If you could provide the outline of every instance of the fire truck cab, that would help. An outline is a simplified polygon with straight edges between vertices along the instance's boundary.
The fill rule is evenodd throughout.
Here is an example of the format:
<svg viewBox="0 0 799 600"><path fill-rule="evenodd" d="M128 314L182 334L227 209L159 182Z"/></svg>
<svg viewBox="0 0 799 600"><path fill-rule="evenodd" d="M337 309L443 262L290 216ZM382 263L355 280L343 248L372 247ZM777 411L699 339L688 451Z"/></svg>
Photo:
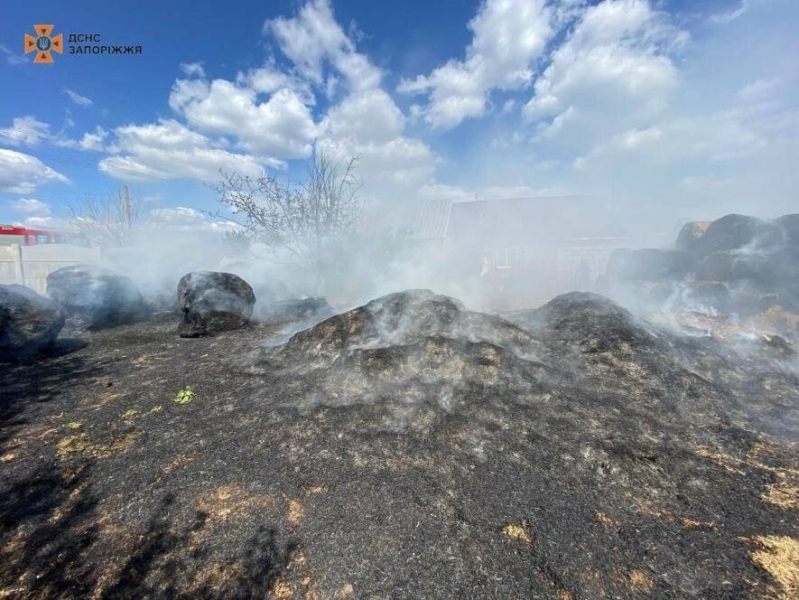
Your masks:
<svg viewBox="0 0 799 600"><path fill-rule="evenodd" d="M75 232L62 230L36 229L12 225L4 225L0 224L0 245L7 245L16 244L27 246L45 244L67 244L83 246L88 246L88 240L85 235Z"/></svg>

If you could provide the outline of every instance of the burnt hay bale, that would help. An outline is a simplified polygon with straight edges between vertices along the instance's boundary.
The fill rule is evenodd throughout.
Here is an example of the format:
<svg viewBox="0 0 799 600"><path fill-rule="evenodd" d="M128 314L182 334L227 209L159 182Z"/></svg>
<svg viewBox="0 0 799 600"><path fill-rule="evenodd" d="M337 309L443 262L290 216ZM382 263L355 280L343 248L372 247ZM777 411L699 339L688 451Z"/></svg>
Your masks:
<svg viewBox="0 0 799 600"><path fill-rule="evenodd" d="M781 231L785 246L795 249L799 249L799 214L788 214L790 215L785 215L775 220L774 223Z"/></svg>
<svg viewBox="0 0 799 600"><path fill-rule="evenodd" d="M622 282L636 282L647 281L654 282L668 280L677 280L685 278L693 269L693 258L690 253L680 250L647 248L635 250L631 249L621 248L615 250L611 255L607 268L607 277L613 281Z"/></svg>
<svg viewBox="0 0 799 600"><path fill-rule="evenodd" d="M753 217L736 214L730 214L712 222L704 233L696 242L692 250L698 256L705 257L718 252L727 252L745 249L753 251L774 249L782 245L782 234L778 226Z"/></svg>
<svg viewBox="0 0 799 600"><path fill-rule="evenodd" d="M692 221L685 224L680 231L675 242L676 249L695 253L699 247L700 242L712 221Z"/></svg>
<svg viewBox="0 0 799 600"><path fill-rule="evenodd" d="M286 300L275 302L262 311L261 318L268 320L305 321L313 319L321 319L329 317L333 315L333 310L324 297L310 297L308 298Z"/></svg>
<svg viewBox="0 0 799 600"><path fill-rule="evenodd" d="M73 317L91 329L98 329L136 322L145 316L146 310L142 296L136 284L129 278L118 274L110 270L92 265L72 265L57 270L47 275L47 295L63 305L69 317Z"/></svg>
<svg viewBox="0 0 799 600"><path fill-rule="evenodd" d="M561 346L578 347L583 352L592 353L606 351L616 351L622 347L632 348L639 352L662 351L664 338L661 332L635 316L627 310L606 297L597 294L585 292L571 292L558 296L543 306L520 317L521 322L526 322L541 331L545 331L547 337Z"/></svg>
<svg viewBox="0 0 799 600"><path fill-rule="evenodd" d="M185 274L180 280L177 291L178 304L184 317L178 328L179 336L189 338L200 337L217 332L239 329L247 325L252 314L256 298L252 287L240 277L230 273L207 271L199 271Z"/></svg>
<svg viewBox="0 0 799 600"><path fill-rule="evenodd" d="M65 322L65 311L58 303L51 299L47 298L24 286L18 285L0 285L0 362L26 361L46 352L52 348Z"/></svg>
<svg viewBox="0 0 799 600"><path fill-rule="evenodd" d="M711 254L702 261L698 269L698 278L709 281L717 281L731 283L749 283L755 286L760 290L774 290L782 287L790 282L791 278L798 273L793 259L783 252L768 253L764 252L746 252L722 251Z"/></svg>
<svg viewBox="0 0 799 600"><path fill-rule="evenodd" d="M731 296L728 287L723 283L715 281L692 281L684 285L679 291L679 297L676 303L678 308L682 308L686 310L699 310L702 312L715 312L725 314L729 312L731 308Z"/></svg>

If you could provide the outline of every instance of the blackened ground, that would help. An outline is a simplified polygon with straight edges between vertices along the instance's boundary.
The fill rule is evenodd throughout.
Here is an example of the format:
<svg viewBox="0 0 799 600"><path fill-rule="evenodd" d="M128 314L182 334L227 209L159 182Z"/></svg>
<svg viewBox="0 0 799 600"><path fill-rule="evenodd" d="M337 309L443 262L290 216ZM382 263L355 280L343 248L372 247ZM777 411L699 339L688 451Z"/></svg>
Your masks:
<svg viewBox="0 0 799 600"><path fill-rule="evenodd" d="M796 413L797 382L786 364L740 358L733 350L672 337L594 296L574 295L510 322L468 311L446 298L415 292L387 298L324 322L283 345L259 350L282 326L271 323L200 339L179 339L175 333L178 317L166 315L146 323L84 334L85 347L63 339L61 355L33 366L3 367L0 376L0 594L11 597L538 598L708 598L791 597L797 586L797 457L790 430L771 438L762 423ZM172 401L188 385L195 395L188 405Z"/></svg>

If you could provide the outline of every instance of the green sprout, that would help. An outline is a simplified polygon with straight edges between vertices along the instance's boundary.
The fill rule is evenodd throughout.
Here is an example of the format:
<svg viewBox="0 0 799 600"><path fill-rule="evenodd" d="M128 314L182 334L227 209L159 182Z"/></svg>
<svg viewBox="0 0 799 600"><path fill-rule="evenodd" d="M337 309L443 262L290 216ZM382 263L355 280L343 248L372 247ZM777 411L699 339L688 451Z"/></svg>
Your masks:
<svg viewBox="0 0 799 600"><path fill-rule="evenodd" d="M190 403L194 398L195 394L190 386L186 386L178 392L174 400L177 404L181 404L181 405Z"/></svg>

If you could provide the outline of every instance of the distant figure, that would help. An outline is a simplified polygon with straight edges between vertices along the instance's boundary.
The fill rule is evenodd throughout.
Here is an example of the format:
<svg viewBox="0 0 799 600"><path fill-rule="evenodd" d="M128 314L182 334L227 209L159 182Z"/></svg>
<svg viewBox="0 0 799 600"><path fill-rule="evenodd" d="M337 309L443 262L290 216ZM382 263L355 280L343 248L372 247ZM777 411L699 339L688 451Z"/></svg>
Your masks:
<svg viewBox="0 0 799 600"><path fill-rule="evenodd" d="M484 254L482 261L482 265L480 274L481 278L486 277L490 271L490 264L488 256Z"/></svg>

